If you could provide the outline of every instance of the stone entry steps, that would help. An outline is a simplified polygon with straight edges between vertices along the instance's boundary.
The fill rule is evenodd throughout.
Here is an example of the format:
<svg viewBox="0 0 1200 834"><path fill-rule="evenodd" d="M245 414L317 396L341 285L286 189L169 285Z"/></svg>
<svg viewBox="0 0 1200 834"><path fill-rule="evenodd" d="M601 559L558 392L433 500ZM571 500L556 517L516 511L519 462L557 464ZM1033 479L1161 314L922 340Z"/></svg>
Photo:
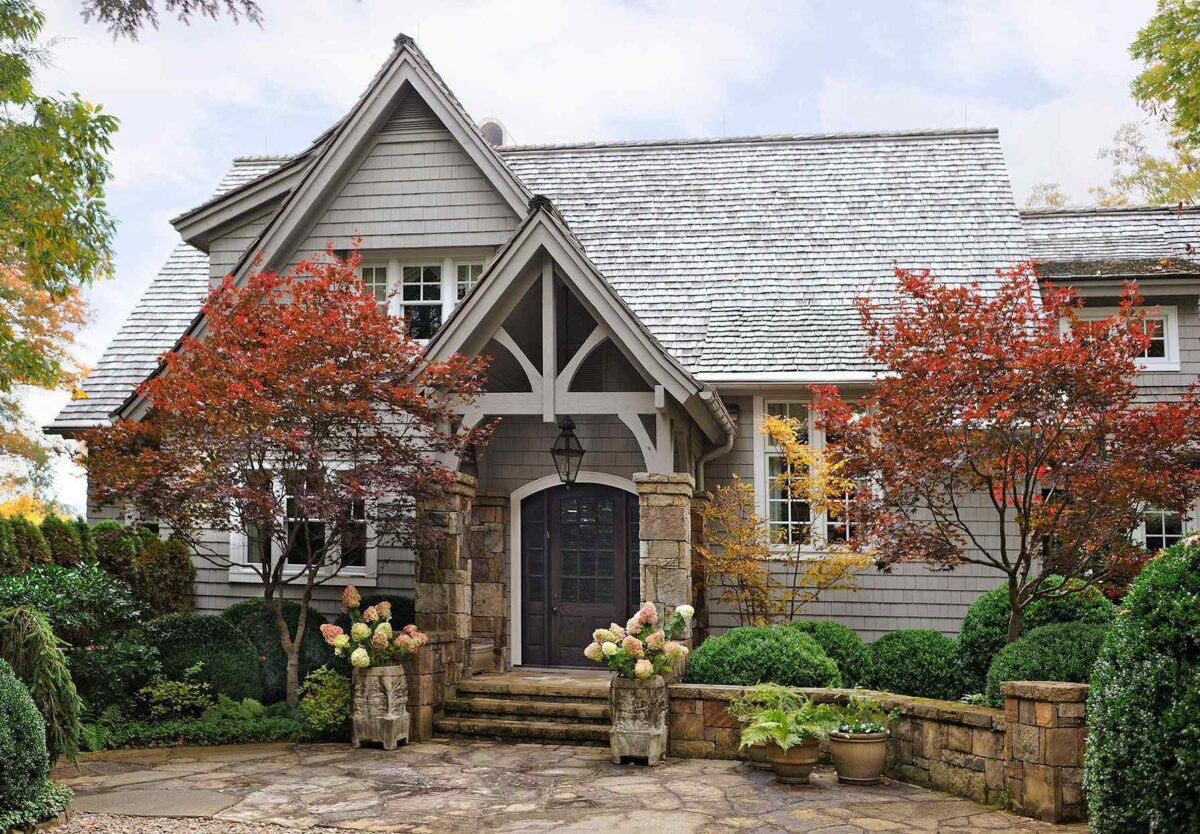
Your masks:
<svg viewBox="0 0 1200 834"><path fill-rule="evenodd" d="M609 736L610 722L607 675L588 671L529 670L521 669L513 672L478 675L458 683L456 695L443 703L443 715L434 720L434 728L438 733L451 736L487 737L596 745L607 745Z"/></svg>

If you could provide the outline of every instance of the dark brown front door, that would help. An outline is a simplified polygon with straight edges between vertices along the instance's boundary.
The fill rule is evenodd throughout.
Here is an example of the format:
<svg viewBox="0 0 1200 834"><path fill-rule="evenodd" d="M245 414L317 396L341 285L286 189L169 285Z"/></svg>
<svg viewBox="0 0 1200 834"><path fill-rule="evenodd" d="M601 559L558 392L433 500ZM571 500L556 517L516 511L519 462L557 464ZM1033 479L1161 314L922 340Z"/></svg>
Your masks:
<svg viewBox="0 0 1200 834"><path fill-rule="evenodd" d="M526 665L569 666L589 665L582 653L596 628L615 622L624 623L637 607L639 591L637 497L618 489L602 485L578 484L571 487L557 487L526 498L522 504L522 663Z"/></svg>

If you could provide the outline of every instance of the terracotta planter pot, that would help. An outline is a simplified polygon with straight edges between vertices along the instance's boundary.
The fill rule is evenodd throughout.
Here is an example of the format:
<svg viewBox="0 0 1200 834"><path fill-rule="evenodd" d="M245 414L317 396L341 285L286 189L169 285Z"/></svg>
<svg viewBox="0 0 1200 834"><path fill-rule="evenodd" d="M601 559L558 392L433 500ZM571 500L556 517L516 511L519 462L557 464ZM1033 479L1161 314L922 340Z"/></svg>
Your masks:
<svg viewBox="0 0 1200 834"><path fill-rule="evenodd" d="M613 676L610 687L610 703L613 727L610 732L610 745L613 762L620 764L623 758L645 758L650 766L662 761L667 745L668 690L666 682L660 675L643 681Z"/></svg>
<svg viewBox="0 0 1200 834"><path fill-rule="evenodd" d="M888 736L887 732L864 734L850 734L835 732L829 735L829 749L839 781L845 783L859 785L876 785L880 780L885 761Z"/></svg>
<svg viewBox="0 0 1200 834"><path fill-rule="evenodd" d="M813 739L794 746L785 751L774 743L767 744L767 754L778 781L787 784L795 784L806 783L820 756L820 744L818 740Z"/></svg>
<svg viewBox="0 0 1200 834"><path fill-rule="evenodd" d="M408 689L403 667L396 665L352 670L352 746L357 749L363 741L380 742L386 750L394 749L399 741L408 742L410 719L407 709Z"/></svg>
<svg viewBox="0 0 1200 834"><path fill-rule="evenodd" d="M768 770L773 768L767 754L767 743L761 742L743 748L748 764L753 767Z"/></svg>

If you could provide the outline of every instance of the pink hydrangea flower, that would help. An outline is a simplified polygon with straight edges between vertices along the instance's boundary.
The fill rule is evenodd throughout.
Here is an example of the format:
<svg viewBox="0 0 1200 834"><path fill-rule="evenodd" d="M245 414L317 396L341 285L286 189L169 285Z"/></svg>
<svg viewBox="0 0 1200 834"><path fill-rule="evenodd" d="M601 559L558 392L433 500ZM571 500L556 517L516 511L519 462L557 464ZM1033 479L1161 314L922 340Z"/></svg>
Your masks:
<svg viewBox="0 0 1200 834"><path fill-rule="evenodd" d="M336 625L327 623L320 626L320 630L325 641L328 645L332 646L337 638L343 634L343 630Z"/></svg>
<svg viewBox="0 0 1200 834"><path fill-rule="evenodd" d="M370 606L362 612L362 620L369 623L375 622L379 617L377 610L374 606Z"/></svg>
<svg viewBox="0 0 1200 834"><path fill-rule="evenodd" d="M635 663L634 670L635 678L644 680L649 678L654 674L653 664L648 660L644 659L640 659Z"/></svg>
<svg viewBox="0 0 1200 834"><path fill-rule="evenodd" d="M615 634L618 641L623 640L627 633L625 629L616 623L610 623L609 630Z"/></svg>
<svg viewBox="0 0 1200 834"><path fill-rule="evenodd" d="M417 647L413 638L406 634L401 634L395 637L394 645L396 648L406 652L412 652Z"/></svg>
<svg viewBox="0 0 1200 834"><path fill-rule="evenodd" d="M631 635L627 635L622 642L621 647L626 653L635 658L643 658L645 653L643 643L635 637Z"/></svg>
<svg viewBox="0 0 1200 834"><path fill-rule="evenodd" d="M415 624L408 624L403 627L402 631L408 635L412 635L418 633Z"/></svg>
<svg viewBox="0 0 1200 834"><path fill-rule="evenodd" d="M655 605L651 602L645 602L639 611L637 616L644 625L654 626L658 621L658 614Z"/></svg>
<svg viewBox="0 0 1200 834"><path fill-rule="evenodd" d="M666 642L665 634L662 630L658 630L649 635L645 641L647 648L653 651L662 651Z"/></svg>
<svg viewBox="0 0 1200 834"><path fill-rule="evenodd" d="M633 635L641 631L643 625L639 614L635 614L626 624L625 629L628 635Z"/></svg>
<svg viewBox="0 0 1200 834"><path fill-rule="evenodd" d="M388 635L382 632L377 632L372 635L371 642L374 647L378 649L383 649L387 647L389 642Z"/></svg>
<svg viewBox="0 0 1200 834"><path fill-rule="evenodd" d="M664 652L665 656L672 660L680 659L686 656L689 650L684 644L676 641L667 641L664 647Z"/></svg>
<svg viewBox="0 0 1200 834"><path fill-rule="evenodd" d="M347 585L343 591L342 600L343 608L348 610L359 607L361 603L361 597L357 589L354 585Z"/></svg>
<svg viewBox="0 0 1200 834"><path fill-rule="evenodd" d="M380 619L387 620L391 618L391 607L390 603L386 601L383 601L376 604L375 608Z"/></svg>
<svg viewBox="0 0 1200 834"><path fill-rule="evenodd" d="M604 656L601 646L598 642L591 642L585 649L583 653L586 658L594 662L603 662Z"/></svg>

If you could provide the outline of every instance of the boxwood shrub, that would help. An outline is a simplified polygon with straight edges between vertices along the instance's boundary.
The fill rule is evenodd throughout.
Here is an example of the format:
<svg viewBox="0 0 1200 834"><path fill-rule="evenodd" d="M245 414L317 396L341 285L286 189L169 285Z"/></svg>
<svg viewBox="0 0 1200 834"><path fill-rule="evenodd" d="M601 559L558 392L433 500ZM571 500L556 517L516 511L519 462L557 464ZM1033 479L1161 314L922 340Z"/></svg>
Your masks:
<svg viewBox="0 0 1200 834"><path fill-rule="evenodd" d="M158 648L164 676L172 680L183 680L185 672L196 663L203 664L196 680L207 683L214 695L225 695L235 700L246 698L262 699L262 678L258 652L252 642L228 620L220 616L189 614L170 614L148 622L146 626L147 643Z"/></svg>
<svg viewBox="0 0 1200 834"><path fill-rule="evenodd" d="M144 542L144 546L133 556L132 577L132 588L135 594L146 606L151 616L191 612L194 608L194 594L196 571L189 548L182 540L175 538L164 540L154 536Z"/></svg>
<svg viewBox="0 0 1200 834"><path fill-rule="evenodd" d="M739 627L717 636L706 639L691 655L685 676L687 682L705 684L748 685L767 682L791 686L821 687L842 685L842 679L836 663L823 651L815 639L801 630L785 626L766 627Z"/></svg>
<svg viewBox="0 0 1200 834"><path fill-rule="evenodd" d="M277 626L263 599L259 598L237 603L221 614L253 643L261 662L262 688L262 701L269 704L283 700L286 695L286 668L287 658L282 648ZM306 621L305 634L301 644L299 660L299 681L303 681L314 670L333 661L333 655L320 633L320 626L328 622L320 612L310 608ZM283 606L284 617L294 635L300 611L299 604L287 600Z"/></svg>
<svg viewBox="0 0 1200 834"><path fill-rule="evenodd" d="M21 562L16 548L15 537L11 526L6 518L0 517L0 577L23 574L28 565Z"/></svg>
<svg viewBox="0 0 1200 834"><path fill-rule="evenodd" d="M134 571L134 558L139 548L138 540L133 531L118 522L111 520L98 522L92 529L92 535L96 561L104 570L131 585L135 582Z"/></svg>
<svg viewBox="0 0 1200 834"><path fill-rule="evenodd" d="M57 564L68 567L78 564L82 559L82 546L79 533L73 522L67 521L51 513L46 515L41 524L40 529L46 541L50 551L52 560Z"/></svg>
<svg viewBox="0 0 1200 834"><path fill-rule="evenodd" d="M1003 697L1000 691L1001 683L1014 680L1057 681L1083 683L1089 680L1108 626L1073 622L1046 625L1031 630L1018 640L1004 647L995 657L987 674L986 697L988 705L997 708L1003 707Z"/></svg>
<svg viewBox="0 0 1200 834"><path fill-rule="evenodd" d="M8 522L12 531L18 560L21 564L30 566L41 564L48 564L52 562L51 552L48 544L39 527L24 517L11 517Z"/></svg>
<svg viewBox="0 0 1200 834"><path fill-rule="evenodd" d="M881 690L919 697L953 700L961 694L961 677L957 648L954 640L935 630L917 629L906 629L891 632L881 637L872 644L875 686Z"/></svg>
<svg viewBox="0 0 1200 834"><path fill-rule="evenodd" d="M7 662L0 658L0 811L16 810L36 796L48 776L50 765L46 744L44 722L27 689L16 676Z"/></svg>
<svg viewBox="0 0 1200 834"><path fill-rule="evenodd" d="M1008 622L1011 609L1008 599L1008 585L1002 585L984 594L971 605L960 628L959 645L964 687L971 692L982 692L985 686L988 669L997 653L1007 644ZM1057 598L1038 600L1026 608L1022 624L1022 634L1051 623L1080 622L1101 625L1111 622L1116 608L1098 589L1091 588ZM1047 581L1055 588L1065 581L1060 577L1052 577ZM1083 587L1078 581L1072 580L1071 585Z"/></svg>
<svg viewBox="0 0 1200 834"><path fill-rule="evenodd" d="M835 661L841 674L843 687L867 687L873 685L873 661L870 648L853 630L836 622L820 620L797 620L788 625L811 635L829 657Z"/></svg>
<svg viewBox="0 0 1200 834"><path fill-rule="evenodd" d="M1200 678L1200 547L1176 545L1150 562L1133 583L1123 602L1124 613L1111 626L1093 672L1087 709L1089 738L1085 753L1085 782L1093 834L1177 834L1200 831Z"/></svg>

